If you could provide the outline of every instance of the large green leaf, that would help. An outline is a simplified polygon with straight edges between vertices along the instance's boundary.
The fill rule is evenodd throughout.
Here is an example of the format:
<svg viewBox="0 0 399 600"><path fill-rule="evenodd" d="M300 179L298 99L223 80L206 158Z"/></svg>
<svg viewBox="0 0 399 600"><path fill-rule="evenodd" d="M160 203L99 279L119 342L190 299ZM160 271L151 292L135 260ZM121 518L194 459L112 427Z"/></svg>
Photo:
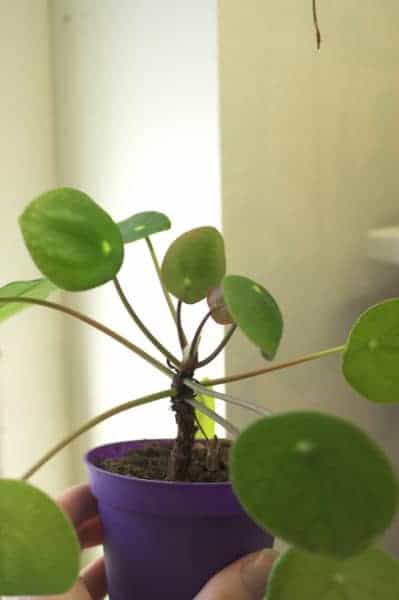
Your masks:
<svg viewBox="0 0 399 600"><path fill-rule="evenodd" d="M171 229L171 223L168 217L161 213L153 211L149 211L136 214L118 224L122 237L123 241L125 244L146 238L153 234Z"/></svg>
<svg viewBox="0 0 399 600"><path fill-rule="evenodd" d="M78 576L80 549L76 534L68 519L53 501L41 491L25 482L5 479L0 481L0 594L5 596L26 595L50 595L63 593L71 587Z"/></svg>
<svg viewBox="0 0 399 600"><path fill-rule="evenodd" d="M378 549L370 549L355 557L344 561L338 561L330 558L320 557L294 549L290 549L275 563L268 581L267 600L399 600L399 563L391 557Z"/></svg>
<svg viewBox="0 0 399 600"><path fill-rule="evenodd" d="M259 284L248 278L235 275L227 275L223 281L224 300L233 319L244 333L262 352L266 358L271 359L275 356L281 339L283 328L283 319L279 308L273 297Z"/></svg>
<svg viewBox="0 0 399 600"><path fill-rule="evenodd" d="M374 402L386 403L399 402L399 299L391 299L371 308L363 314L355 324L349 336L343 358L343 372L346 379L358 392Z"/></svg>
<svg viewBox="0 0 399 600"><path fill-rule="evenodd" d="M48 297L53 291L57 289L55 285L46 279L37 279L29 281L20 281L10 283L0 288L0 322L6 320L22 310L30 307L30 305L25 303L11 302L4 302L2 299L9 297L15 297L39 299L42 300Z"/></svg>
<svg viewBox="0 0 399 600"><path fill-rule="evenodd" d="M224 244L221 234L214 227L201 227L187 232L174 241L166 253L162 266L162 278L168 290L185 303L192 304L205 298L209 289L218 285L224 276L226 266Z"/></svg>
<svg viewBox="0 0 399 600"><path fill-rule="evenodd" d="M396 512L398 503L398 484L390 463L384 453L363 431L341 419L315 412L293 412L264 418L252 425L241 434L233 448L231 470L234 488L244 507L253 518L273 533L291 543L309 551L339 557L348 557L365 549L373 539L387 528Z"/></svg>
<svg viewBox="0 0 399 600"><path fill-rule="evenodd" d="M118 273L123 260L123 243L119 229L108 214L83 192L69 188L62 188L47 192L36 199L28 206L20 218L21 229L28 249L39 270L51 281L61 288L74 291L90 289L109 281Z"/></svg>

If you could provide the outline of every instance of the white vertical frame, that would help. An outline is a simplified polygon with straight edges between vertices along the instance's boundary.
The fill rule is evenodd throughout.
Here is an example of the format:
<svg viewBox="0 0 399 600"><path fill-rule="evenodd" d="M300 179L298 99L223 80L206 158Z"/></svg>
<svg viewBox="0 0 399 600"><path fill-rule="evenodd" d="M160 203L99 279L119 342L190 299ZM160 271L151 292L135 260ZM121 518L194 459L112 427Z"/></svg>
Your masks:
<svg viewBox="0 0 399 600"><path fill-rule="evenodd" d="M172 239L183 231L201 224L221 225L217 85L217 24L216 3L212 0L129 1L57 0L53 5L54 44L57 102L59 183L81 187L95 198L118 219L142 210L154 209L166 212L173 221L173 233L160 234L154 241L158 251L163 252ZM71 372L74 376L70 391L76 422L126 400L167 387L169 381L137 357L98 334L70 325ZM126 265L119 276L137 310L165 343L176 337L143 241L128 248ZM121 439L172 436L176 429L166 401L114 418L93 432L93 441L97 443ZM71 301L136 340L141 338L122 309L111 285ZM220 328L210 326L212 334L208 349L217 344L221 334ZM205 311L194 307L195 318L186 317L191 328ZM220 372L223 363L221 358L213 367L213 372ZM78 450L89 445L85 440ZM145 349L154 352L145 342Z"/></svg>

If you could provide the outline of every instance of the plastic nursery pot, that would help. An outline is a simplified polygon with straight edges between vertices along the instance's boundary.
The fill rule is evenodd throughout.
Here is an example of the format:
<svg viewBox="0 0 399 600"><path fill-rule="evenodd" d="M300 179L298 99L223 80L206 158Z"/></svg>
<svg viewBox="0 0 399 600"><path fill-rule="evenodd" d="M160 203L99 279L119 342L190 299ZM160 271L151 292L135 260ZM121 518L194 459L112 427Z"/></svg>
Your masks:
<svg viewBox="0 0 399 600"><path fill-rule="evenodd" d="M102 459L121 456L150 442L170 443L170 440L140 440L142 441L114 443L95 448L85 456L92 491L97 499L104 532L104 549L110 600L158 600L163 597L175 600L191 600L214 574L233 561L246 554L273 545L273 538L257 526L244 512L233 493L231 483L186 483L145 480L107 472L96 466Z"/></svg>

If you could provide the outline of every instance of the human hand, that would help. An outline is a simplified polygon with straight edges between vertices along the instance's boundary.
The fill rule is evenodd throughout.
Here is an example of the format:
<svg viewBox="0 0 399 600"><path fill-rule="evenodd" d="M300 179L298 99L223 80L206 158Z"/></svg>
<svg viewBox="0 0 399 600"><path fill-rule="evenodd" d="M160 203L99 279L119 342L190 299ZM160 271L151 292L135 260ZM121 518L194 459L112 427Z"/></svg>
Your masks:
<svg viewBox="0 0 399 600"><path fill-rule="evenodd" d="M272 565L278 555L276 551L267 549L260 552L254 553L246 556L233 563L214 576L193 600L262 600L264 597L267 581Z"/></svg>
<svg viewBox="0 0 399 600"><path fill-rule="evenodd" d="M78 485L68 490L57 500L57 504L66 512L75 527L82 549L93 547L102 544L102 532L97 510L97 504L87 485ZM101 600L107 595L107 588L104 561L101 557L92 563L81 572L79 578L75 584L66 594L42 598L20 600Z"/></svg>
<svg viewBox="0 0 399 600"><path fill-rule="evenodd" d="M248 555L231 564L213 577L193 600L262 600L265 591L268 575L277 554L274 550L265 550L260 552ZM92 547L102 544L102 532L97 510L97 502L91 493L88 485L78 485L66 491L57 502L70 518L76 529L83 550ZM65 594L34 600L101 600L107 595L107 588L104 561L102 557L84 569L74 586Z"/></svg>

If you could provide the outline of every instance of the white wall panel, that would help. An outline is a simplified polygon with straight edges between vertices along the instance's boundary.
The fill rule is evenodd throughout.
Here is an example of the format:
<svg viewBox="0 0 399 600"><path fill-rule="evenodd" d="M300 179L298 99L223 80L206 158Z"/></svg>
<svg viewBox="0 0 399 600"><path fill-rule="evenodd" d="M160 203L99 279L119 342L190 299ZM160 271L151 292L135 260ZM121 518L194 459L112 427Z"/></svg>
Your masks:
<svg viewBox="0 0 399 600"><path fill-rule="evenodd" d="M108 0L58 0L53 3L54 43L56 75L59 171L60 183L76 186L88 192L118 220L148 208L163 211L171 217L174 227L173 232L159 235L153 242L161 254L173 238L185 230L203 224L220 225L217 87L217 32L216 5L213 1L181 0L112 1ZM74 349L71 361L72 384L70 392L74 405L76 423L116 404L168 386L168 379L112 341L71 324L70 343ZM177 352L176 336L151 266L145 244L141 242L128 248L126 265L119 276L137 311L165 343L172 340L173 350ZM96 430L92 438L95 442L174 435L175 426L168 402L164 401L114 418ZM111 285L106 288L70 300L138 342L141 337L119 304ZM89 445L88 435L77 448L80 455ZM216 345L220 334L214 327L210 345ZM204 313L204 308L194 311L196 321ZM152 347L144 342L144 347L153 353ZM222 364L220 360L215 368L219 373Z"/></svg>

